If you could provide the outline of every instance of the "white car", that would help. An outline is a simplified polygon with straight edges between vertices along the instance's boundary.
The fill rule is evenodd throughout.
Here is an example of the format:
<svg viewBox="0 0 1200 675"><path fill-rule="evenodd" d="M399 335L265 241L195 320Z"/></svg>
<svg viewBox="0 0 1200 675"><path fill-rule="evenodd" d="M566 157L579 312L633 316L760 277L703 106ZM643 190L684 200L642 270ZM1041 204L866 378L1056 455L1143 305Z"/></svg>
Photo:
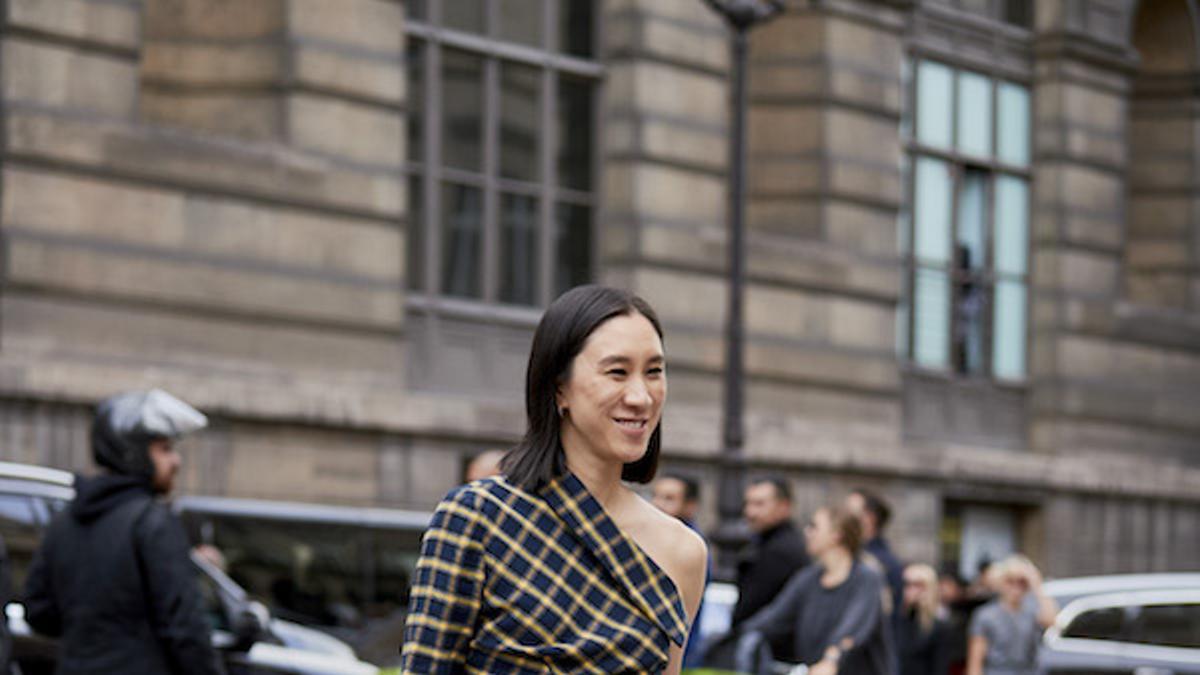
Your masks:
<svg viewBox="0 0 1200 675"><path fill-rule="evenodd" d="M1046 584L1045 591L1060 602L1062 608L1054 626L1046 631L1039 659L1039 670L1044 675L1064 675L1081 673L1143 675L1200 675L1200 574L1150 574L1146 575L1119 575L1051 581Z"/></svg>

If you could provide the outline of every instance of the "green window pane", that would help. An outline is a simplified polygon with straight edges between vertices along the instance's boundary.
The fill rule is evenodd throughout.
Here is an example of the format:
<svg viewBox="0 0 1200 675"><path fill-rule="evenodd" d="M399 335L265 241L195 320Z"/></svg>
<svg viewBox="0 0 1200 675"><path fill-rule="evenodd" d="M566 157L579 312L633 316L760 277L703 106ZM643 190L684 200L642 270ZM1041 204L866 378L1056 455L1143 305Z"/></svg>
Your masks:
<svg viewBox="0 0 1200 675"><path fill-rule="evenodd" d="M987 173L979 170L966 169L959 187L957 236L955 255L956 266L964 270L983 270L986 262L986 201Z"/></svg>
<svg viewBox="0 0 1200 675"><path fill-rule="evenodd" d="M918 268L915 274L913 300L913 358L916 363L929 368L946 369L949 363L949 337L950 327L949 278L945 271Z"/></svg>
<svg viewBox="0 0 1200 675"><path fill-rule="evenodd" d="M1000 160L1006 163L1018 166L1027 166L1029 162L1030 130L1030 103L1028 90L1024 87L1011 83L1003 82L999 84L998 103L997 153Z"/></svg>
<svg viewBox="0 0 1200 675"><path fill-rule="evenodd" d="M591 255L592 230L591 225L592 215L589 208L579 205L560 203L555 207L556 237L556 250L557 254L555 274L556 296L576 286L592 282Z"/></svg>
<svg viewBox="0 0 1200 675"><path fill-rule="evenodd" d="M1018 282L1001 280L997 282L995 289L992 356L993 373L997 378L1008 379L1019 379L1025 376L1027 299L1025 284Z"/></svg>
<svg viewBox="0 0 1200 675"><path fill-rule="evenodd" d="M466 186L447 184L442 189L443 230L442 263L442 291L448 295L469 298L482 298L481 274L482 254L482 195L480 190Z"/></svg>
<svg viewBox="0 0 1200 675"><path fill-rule="evenodd" d="M949 67L933 62L921 61L918 67L917 80L917 138L920 143L933 147L949 149L951 145L952 100L953 73Z"/></svg>
<svg viewBox="0 0 1200 675"><path fill-rule="evenodd" d="M500 301L511 304L532 305L537 303L538 237L539 206L536 198L522 195L504 194L501 199L501 248L500 269L501 277L499 287Z"/></svg>
<svg viewBox="0 0 1200 675"><path fill-rule="evenodd" d="M409 210L407 218L406 241L406 250L408 289L423 290L425 267L425 252L423 192L424 188L424 183L421 177L411 175L408 180L408 200Z"/></svg>
<svg viewBox="0 0 1200 675"><path fill-rule="evenodd" d="M473 171L481 171L483 151L483 110L484 96L483 81L484 59L476 54L447 48L443 53L442 110L443 165L447 167Z"/></svg>
<svg viewBox="0 0 1200 675"><path fill-rule="evenodd" d="M502 177L526 181L536 181L539 177L539 139L541 126L541 72L536 68L505 61L501 65L500 118L499 122L500 160L500 173Z"/></svg>
<svg viewBox="0 0 1200 675"><path fill-rule="evenodd" d="M559 22L559 31L560 51L570 55L585 58L592 58L594 54L594 28L596 9L594 0L560 0L560 5L558 10Z"/></svg>
<svg viewBox="0 0 1200 675"><path fill-rule="evenodd" d="M485 32L486 3L479 0L442 0L442 23L445 27L468 32L481 34Z"/></svg>
<svg viewBox="0 0 1200 675"><path fill-rule="evenodd" d="M1027 269L1028 241L1029 188L1025 181L1011 176L1001 175L996 178L994 241L995 251L995 268L998 273L1011 275L1024 275Z"/></svg>
<svg viewBox="0 0 1200 675"><path fill-rule="evenodd" d="M915 256L921 262L944 263L949 262L951 222L951 201L952 179L950 167L946 162L922 156L916 162L914 209L913 219L915 232Z"/></svg>
<svg viewBox="0 0 1200 675"><path fill-rule="evenodd" d="M991 81L982 75L968 72L960 72L958 78L959 86L957 104L957 146L959 151L965 154L985 157L991 155L992 111L992 94Z"/></svg>
<svg viewBox="0 0 1200 675"><path fill-rule="evenodd" d="M543 0L501 0L498 17L500 38L534 47L541 47L543 43Z"/></svg>

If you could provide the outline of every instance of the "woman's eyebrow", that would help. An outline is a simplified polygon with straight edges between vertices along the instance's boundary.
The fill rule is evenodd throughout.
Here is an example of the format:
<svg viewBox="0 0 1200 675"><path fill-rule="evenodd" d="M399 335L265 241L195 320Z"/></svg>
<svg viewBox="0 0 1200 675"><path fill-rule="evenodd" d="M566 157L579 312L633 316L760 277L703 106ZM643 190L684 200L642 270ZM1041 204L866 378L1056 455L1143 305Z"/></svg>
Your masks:
<svg viewBox="0 0 1200 675"><path fill-rule="evenodd" d="M615 354L603 358L597 363L601 367L617 364L627 364L632 362L631 358L625 355ZM648 360L650 364L657 365L661 364L666 361L663 355L659 354L652 357Z"/></svg>

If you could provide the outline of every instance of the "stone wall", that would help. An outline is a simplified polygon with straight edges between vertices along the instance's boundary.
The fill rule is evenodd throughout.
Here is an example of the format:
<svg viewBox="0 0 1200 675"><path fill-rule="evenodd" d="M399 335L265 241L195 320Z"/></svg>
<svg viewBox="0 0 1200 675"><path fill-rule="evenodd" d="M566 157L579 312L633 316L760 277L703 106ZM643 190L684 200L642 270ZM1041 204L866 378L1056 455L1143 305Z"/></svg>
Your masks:
<svg viewBox="0 0 1200 675"><path fill-rule="evenodd" d="M863 484L881 491L898 509L892 537L905 557L935 561L944 508L952 500L1008 505L1022 511L1022 545L1054 574L1187 568L1196 558L1200 456L1194 411L1200 399L1200 319L1187 293L1159 303L1160 262L1173 289L1197 268L1180 246L1196 241L1190 182L1170 183L1174 201L1160 209L1142 198L1182 174L1161 175L1157 107L1140 105L1131 2L1038 1L1034 31L1000 29L929 2L789 2L789 12L755 33L751 43L747 327L747 451L755 471L783 473L795 483L798 516ZM0 293L0 458L87 470L87 408L106 395L130 387L163 386L213 414L213 429L184 444L188 492L428 508L456 482L468 453L514 442L524 427L518 382L534 312L436 317L412 311L404 290L408 216L405 174L404 2L394 0L264 0L8 0L2 29L0 227L5 254ZM645 294L663 316L671 365L671 400L664 423L666 462L705 477L705 526L714 520L723 340L729 56L723 24L697 0L604 1L599 278ZM992 62L1033 82L1035 143L1030 380L1005 401L976 405L1019 433L953 441L923 432L989 392L955 385L921 397L896 346L905 267L898 244L906 194L901 131L905 57L912 51L972 63ZM475 392L443 389L428 371L450 368L451 380L481 382Z"/></svg>

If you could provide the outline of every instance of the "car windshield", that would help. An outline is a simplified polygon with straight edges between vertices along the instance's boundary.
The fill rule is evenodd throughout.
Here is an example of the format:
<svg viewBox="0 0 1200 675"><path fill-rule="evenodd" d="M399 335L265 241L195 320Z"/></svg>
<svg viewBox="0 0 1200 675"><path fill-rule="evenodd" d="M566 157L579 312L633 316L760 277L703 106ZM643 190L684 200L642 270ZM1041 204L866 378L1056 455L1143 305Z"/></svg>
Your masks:
<svg viewBox="0 0 1200 675"><path fill-rule="evenodd" d="M384 666L396 660L407 606L409 583L418 557L421 532L360 526L354 524L288 521L277 519L184 512L183 516L195 539L213 545L224 557L226 574L251 595L268 606L273 616L326 631L353 646L360 657Z"/></svg>
<svg viewBox="0 0 1200 675"><path fill-rule="evenodd" d="M40 543L41 529L50 519L52 512L56 512L65 506L65 501L21 494L0 493L0 535L7 550L11 575L12 589L22 589L29 566Z"/></svg>

